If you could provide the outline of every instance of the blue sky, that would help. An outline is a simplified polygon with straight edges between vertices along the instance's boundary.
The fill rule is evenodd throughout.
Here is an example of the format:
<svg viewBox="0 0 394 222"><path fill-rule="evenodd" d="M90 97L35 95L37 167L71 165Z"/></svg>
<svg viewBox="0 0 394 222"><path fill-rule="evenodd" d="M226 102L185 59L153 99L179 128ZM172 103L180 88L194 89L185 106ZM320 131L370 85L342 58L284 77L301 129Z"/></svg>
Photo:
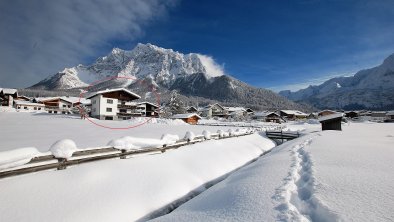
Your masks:
<svg viewBox="0 0 394 222"><path fill-rule="evenodd" d="M313 84L317 84L331 77L354 74L358 70L378 65L386 57L394 52L394 1L390 0L367 1L363 0L304 0L236 1L232 0L214 1L205 0L193 1L158 1L152 0L138 6L137 1L124 7L135 11L128 13L119 8L109 9L114 11L105 16L92 14L93 18L78 19L70 24L68 32L76 32L84 49L78 49L73 58L65 57L63 63L58 62L46 70L39 68L30 75L29 81L42 79L42 71L47 76L58 69L81 63L87 64L97 57L105 55L114 47L132 49L138 42L154 44L166 48L170 48L184 53L195 52L212 56L218 64L222 65L226 73L252 85L271 89L276 91L284 89L298 89ZM87 47L83 37L86 24L87 19L92 27L100 26L95 31L100 37L92 36ZM63 8L69 7L67 13L74 15L77 7L63 4ZM91 1L99 8L108 9L108 3ZM37 67L46 60L45 54L30 67ZM41 13L31 13L29 9L25 9L29 16L42 17ZM38 39L43 42L49 37L42 33ZM54 47L63 38L55 36ZM11 84L25 86L22 80ZM8 13L10 23L14 21L12 13ZM49 2L48 10L54 7L63 10ZM65 21L61 21L54 25L54 31L58 31L56 27ZM10 3L9 10L15 7L15 3ZM115 28L107 28L104 24L116 26ZM0 26L7 26L9 23L0 22ZM77 43L66 43L67 48ZM86 2L85 8L89 9L89 1ZM33 24L44 22L42 18ZM127 16L128 21L124 22L123 16ZM3 5L0 4L0 18ZM120 0L116 4L126 4ZM76 25L78 32L73 30ZM58 19L55 15L54 20Z"/></svg>

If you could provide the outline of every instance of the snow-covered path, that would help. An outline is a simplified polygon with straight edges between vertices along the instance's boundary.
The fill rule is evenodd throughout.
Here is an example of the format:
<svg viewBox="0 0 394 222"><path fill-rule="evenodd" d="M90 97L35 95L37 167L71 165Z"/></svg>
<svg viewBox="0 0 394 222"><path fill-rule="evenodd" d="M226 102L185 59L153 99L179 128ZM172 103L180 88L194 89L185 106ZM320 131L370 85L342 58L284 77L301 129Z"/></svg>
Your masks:
<svg viewBox="0 0 394 222"><path fill-rule="evenodd" d="M365 123L353 124L344 127L343 131L327 131L314 133L286 143L276 148L270 153L262 157L257 161L231 175L226 179L178 208L170 214L158 218L154 221L323 221L394 221L394 167L394 124L375 124Z"/></svg>

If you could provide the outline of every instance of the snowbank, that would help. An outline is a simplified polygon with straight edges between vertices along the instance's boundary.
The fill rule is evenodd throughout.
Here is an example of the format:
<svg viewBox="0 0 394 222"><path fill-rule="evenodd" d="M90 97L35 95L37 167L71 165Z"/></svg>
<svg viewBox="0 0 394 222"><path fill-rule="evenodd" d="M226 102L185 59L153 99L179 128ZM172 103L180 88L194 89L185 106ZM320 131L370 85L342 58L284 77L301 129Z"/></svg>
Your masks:
<svg viewBox="0 0 394 222"><path fill-rule="evenodd" d="M25 147L27 148L23 148L12 150L0 152L0 170L6 169L23 165L29 162L32 158L41 154L36 148L32 147Z"/></svg>
<svg viewBox="0 0 394 222"><path fill-rule="evenodd" d="M50 148L50 152L57 158L62 158L69 159L72 155L74 152L78 150L76 145L75 142L69 139L65 139L55 142Z"/></svg>
<svg viewBox="0 0 394 222"><path fill-rule="evenodd" d="M248 136L223 140L212 140L188 146L158 155L150 155L127 159L114 159L89 163L59 171L45 171L20 177L16 177L0 181L0 205L2 221L49 221L53 220L68 221L136 221L184 197L192 191L205 189L204 184L220 177L240 167L259 156L266 150L270 149L274 146L273 142L257 134ZM53 204L60 199L62 204Z"/></svg>
<svg viewBox="0 0 394 222"><path fill-rule="evenodd" d="M114 147L116 149L129 150L136 149L140 149L146 147L159 147L163 145L163 141L158 139L144 138L139 138L127 136L117 139L113 139L106 145ZM165 141L170 140L165 138L165 139L167 140Z"/></svg>

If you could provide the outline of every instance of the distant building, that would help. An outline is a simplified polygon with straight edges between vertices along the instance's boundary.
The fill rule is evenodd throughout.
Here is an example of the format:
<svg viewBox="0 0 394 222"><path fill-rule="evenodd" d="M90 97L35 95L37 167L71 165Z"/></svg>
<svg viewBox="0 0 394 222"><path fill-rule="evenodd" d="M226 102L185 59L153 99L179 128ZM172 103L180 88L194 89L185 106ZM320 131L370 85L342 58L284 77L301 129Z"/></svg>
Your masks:
<svg viewBox="0 0 394 222"><path fill-rule="evenodd" d="M371 120L373 121L382 122L386 120L386 113L388 112L383 111L377 112L379 111L373 111L375 112L371 112Z"/></svg>
<svg viewBox="0 0 394 222"><path fill-rule="evenodd" d="M142 113L136 110L138 104L132 101L140 98L140 96L126 89L122 88L117 88L119 89L114 89L99 91L91 94L86 98L91 99L91 116L98 119L103 120L124 120L129 119L133 116L137 115Z"/></svg>
<svg viewBox="0 0 394 222"><path fill-rule="evenodd" d="M354 118L359 117L359 112L355 111L348 111L350 112L345 112L345 117L350 118Z"/></svg>
<svg viewBox="0 0 394 222"><path fill-rule="evenodd" d="M225 107L225 109L226 109L229 116L234 117L242 117L247 115L248 114L246 109L243 107Z"/></svg>
<svg viewBox="0 0 394 222"><path fill-rule="evenodd" d="M49 112L47 113L52 113L56 114L60 113L65 114L70 114L70 110L72 106L72 102L60 97L55 97L53 98L41 99L37 102L45 105L45 110Z"/></svg>
<svg viewBox="0 0 394 222"><path fill-rule="evenodd" d="M28 101L20 100L16 100L15 102L14 100L15 106L15 108L18 110L35 111L45 111L45 105L41 103L35 103Z"/></svg>
<svg viewBox="0 0 394 222"><path fill-rule="evenodd" d="M189 113L194 113L198 112L198 109L195 107L193 106L189 106L191 107L188 107L186 111Z"/></svg>
<svg viewBox="0 0 394 222"><path fill-rule="evenodd" d="M199 114L204 117L210 118L219 117L226 117L228 116L228 112L224 107L217 103L215 103L207 106L199 110Z"/></svg>
<svg viewBox="0 0 394 222"><path fill-rule="evenodd" d="M18 97L18 93L16 89L4 88L0 88L0 92L1 104L0 104L1 106L5 106L12 107L13 105L14 100Z"/></svg>
<svg viewBox="0 0 394 222"><path fill-rule="evenodd" d="M306 114L300 111L296 110L280 110L280 115L283 119L284 118L291 120L300 119L304 119L308 117L308 114Z"/></svg>
<svg viewBox="0 0 394 222"><path fill-rule="evenodd" d="M389 122L393 122L394 120L394 111L388 111L386 114L386 121Z"/></svg>
<svg viewBox="0 0 394 222"><path fill-rule="evenodd" d="M340 113L332 110L324 110L319 112L318 113L318 117L320 117L330 115Z"/></svg>
<svg viewBox="0 0 394 222"><path fill-rule="evenodd" d="M189 124L190 124L194 125L198 123L198 120L202 119L201 118L198 114L194 113L189 113L185 114L177 114L171 117L173 119L180 119Z"/></svg>
<svg viewBox="0 0 394 222"><path fill-rule="evenodd" d="M266 122L272 122L279 123L283 122L283 119L281 119L280 115L274 112L264 111L262 112L255 112L251 119L253 119Z"/></svg>
<svg viewBox="0 0 394 222"><path fill-rule="evenodd" d="M136 109L137 113L139 112L141 116L148 117L158 117L159 113L158 108L160 107L157 105L152 103L146 102L140 102L142 103L138 103Z"/></svg>
<svg viewBox="0 0 394 222"><path fill-rule="evenodd" d="M320 118L319 117L319 122L320 122L322 126L322 130L341 130L341 125L343 114L341 113L337 113L335 114L327 115Z"/></svg>

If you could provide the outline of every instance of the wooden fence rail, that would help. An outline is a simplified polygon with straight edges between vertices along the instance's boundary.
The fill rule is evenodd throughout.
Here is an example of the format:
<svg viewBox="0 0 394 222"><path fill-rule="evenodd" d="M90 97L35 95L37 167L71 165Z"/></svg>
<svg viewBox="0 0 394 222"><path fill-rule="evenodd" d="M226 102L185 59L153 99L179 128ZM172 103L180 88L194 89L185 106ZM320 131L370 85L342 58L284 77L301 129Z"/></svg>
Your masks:
<svg viewBox="0 0 394 222"><path fill-rule="evenodd" d="M20 166L7 169L0 170L0 179L2 178L36 172L46 170L54 169L61 170L65 169L69 166L95 161L116 158L124 159L133 155L155 153L163 153L171 149L176 149L183 146L202 142L206 140L203 135L197 135L192 141L183 139L177 141L173 144L156 147L147 147L136 150L120 150L113 147L104 147L75 151L71 158L67 160L63 158L56 158L52 155L45 155L32 158L28 163ZM255 133L252 131L249 132L241 133L235 133L231 135L221 137L218 133L212 133L210 139L224 139L249 135Z"/></svg>
<svg viewBox="0 0 394 222"><path fill-rule="evenodd" d="M267 131L265 132L267 137L274 140L281 140L282 144L284 141L285 140L291 140L300 137L300 133L298 131L294 132L290 131L284 131L280 130L282 131Z"/></svg>

